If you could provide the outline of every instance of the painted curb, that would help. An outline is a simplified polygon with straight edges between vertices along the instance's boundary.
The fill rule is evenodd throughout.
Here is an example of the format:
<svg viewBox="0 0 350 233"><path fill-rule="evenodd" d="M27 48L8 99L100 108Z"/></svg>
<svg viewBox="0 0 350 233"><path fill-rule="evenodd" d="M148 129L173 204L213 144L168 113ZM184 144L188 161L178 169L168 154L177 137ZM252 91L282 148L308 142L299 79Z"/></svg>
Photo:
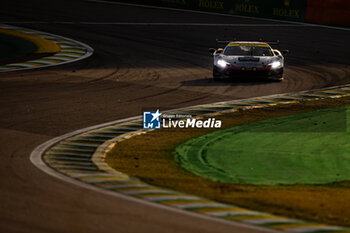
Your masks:
<svg viewBox="0 0 350 233"><path fill-rule="evenodd" d="M117 171L105 164L105 157L109 150L117 143L137 135L150 132L142 128L142 116L116 121L91 127L70 133L51 140L37 147L32 153L30 158L33 164L49 174L69 182L108 194L121 194L139 201L175 210L183 210L183 213L192 214L199 216L215 218L216 220L230 223L259 231L273 232L277 231L292 232L350 232L348 228L310 222L278 216L242 208L233 205L225 204L199 197L147 184L136 178ZM226 112L238 111L240 109L260 108L303 101L309 101L327 98L338 98L350 95L350 85L336 87L296 93L274 95L249 99L228 101L201 105L167 111L166 113L178 113L191 114L197 117L217 115Z"/></svg>
<svg viewBox="0 0 350 233"><path fill-rule="evenodd" d="M49 33L19 27L7 25L0 25L0 28L10 30L19 31L23 33L37 36L43 39L50 40L57 44L60 48L59 52L51 56L39 58L40 59L31 60L23 62L13 63L0 66L0 72L4 72L26 70L40 68L55 66L69 63L81 60L89 57L93 54L94 50L88 45L78 41L61 36Z"/></svg>

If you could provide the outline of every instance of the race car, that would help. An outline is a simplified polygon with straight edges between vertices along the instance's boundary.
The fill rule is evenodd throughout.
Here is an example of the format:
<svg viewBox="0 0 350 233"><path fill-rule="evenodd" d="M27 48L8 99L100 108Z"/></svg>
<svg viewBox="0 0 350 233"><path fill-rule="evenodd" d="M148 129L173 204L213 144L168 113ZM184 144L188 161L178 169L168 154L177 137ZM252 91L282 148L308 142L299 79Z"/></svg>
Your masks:
<svg viewBox="0 0 350 233"><path fill-rule="evenodd" d="M213 71L213 79L217 81L218 80L228 78L240 78L245 77L262 78L279 81L283 80L284 55L288 53L288 49L281 52L276 49L272 49L268 42L233 41L228 41L226 42L220 42L227 44L224 48L217 48L219 49L210 48L209 51L214 58Z"/></svg>

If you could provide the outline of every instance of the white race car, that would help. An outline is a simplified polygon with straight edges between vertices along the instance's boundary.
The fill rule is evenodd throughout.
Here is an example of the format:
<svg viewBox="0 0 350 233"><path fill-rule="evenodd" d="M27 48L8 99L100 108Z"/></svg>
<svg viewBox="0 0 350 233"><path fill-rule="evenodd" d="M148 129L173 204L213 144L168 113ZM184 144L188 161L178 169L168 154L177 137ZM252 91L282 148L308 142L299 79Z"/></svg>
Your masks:
<svg viewBox="0 0 350 233"><path fill-rule="evenodd" d="M233 41L228 41L225 48L217 48L219 49L210 48L209 51L214 58L213 75L214 80L218 80L228 78L254 77L265 78L282 81L283 79L284 55L288 53L288 49L281 52L276 49L272 49L268 43L264 42Z"/></svg>

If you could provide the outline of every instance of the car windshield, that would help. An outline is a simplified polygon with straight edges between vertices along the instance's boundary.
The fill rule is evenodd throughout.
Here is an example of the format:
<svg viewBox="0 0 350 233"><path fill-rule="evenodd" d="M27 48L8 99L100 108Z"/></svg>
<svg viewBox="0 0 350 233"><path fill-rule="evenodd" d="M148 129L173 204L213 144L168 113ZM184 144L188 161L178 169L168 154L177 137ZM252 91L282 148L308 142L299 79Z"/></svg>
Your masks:
<svg viewBox="0 0 350 233"><path fill-rule="evenodd" d="M250 45L230 46L230 45L226 47L224 51L224 55L231 56L273 56L273 54L270 48L268 47Z"/></svg>

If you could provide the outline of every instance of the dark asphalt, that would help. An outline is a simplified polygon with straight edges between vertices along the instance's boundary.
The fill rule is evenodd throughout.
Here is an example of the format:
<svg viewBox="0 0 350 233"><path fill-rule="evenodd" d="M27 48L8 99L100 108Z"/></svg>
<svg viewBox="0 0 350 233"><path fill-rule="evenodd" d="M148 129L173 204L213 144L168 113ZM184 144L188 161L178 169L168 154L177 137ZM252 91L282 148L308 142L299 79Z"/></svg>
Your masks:
<svg viewBox="0 0 350 233"><path fill-rule="evenodd" d="M30 163L29 154L36 146L53 137L78 129L96 124L141 114L142 108L149 107L168 109L233 99L312 89L350 83L350 31L300 25L263 20L137 7L81 1L4 0L0 4L0 22L54 33L84 42L94 48L95 52L93 56L85 60L66 65L37 70L0 74L0 188L0 232L180 232L234 232L232 226L188 216L92 192L58 180L43 173ZM215 83L211 80L211 59L207 48L215 46L215 38L227 36L242 40L281 40L280 47L292 51L286 59L285 82L232 81ZM110 24L115 22L146 23L257 24L248 26L170 25L152 25L144 26Z"/></svg>

